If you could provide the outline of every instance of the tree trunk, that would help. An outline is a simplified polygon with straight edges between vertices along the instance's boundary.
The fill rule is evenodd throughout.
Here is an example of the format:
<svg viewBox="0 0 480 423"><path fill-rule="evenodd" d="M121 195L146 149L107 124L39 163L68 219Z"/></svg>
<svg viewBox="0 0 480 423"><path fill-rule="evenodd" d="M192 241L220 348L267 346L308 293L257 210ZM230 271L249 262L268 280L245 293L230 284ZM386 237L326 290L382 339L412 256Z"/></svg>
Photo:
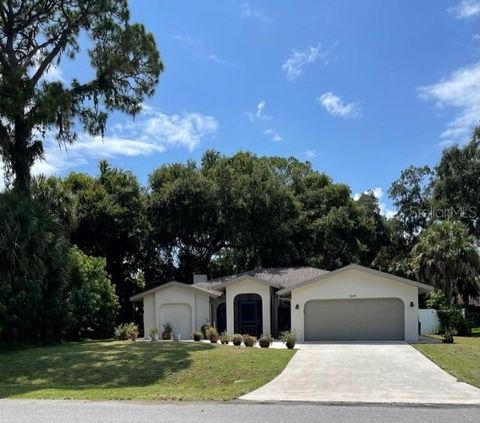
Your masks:
<svg viewBox="0 0 480 423"><path fill-rule="evenodd" d="M452 288L451 283L452 282L448 281L445 287L445 294L447 302L448 305L452 305Z"/></svg>
<svg viewBox="0 0 480 423"><path fill-rule="evenodd" d="M14 189L19 192L26 194L30 194L30 184L31 182L30 169L28 165L25 161L19 160L15 160L12 164L12 168L15 178L13 185Z"/></svg>
<svg viewBox="0 0 480 423"><path fill-rule="evenodd" d="M28 142L31 135L31 132L22 118L17 118L15 121L15 134L14 143L11 149L10 158L12 168L15 178L13 185L16 191L29 195L30 193L30 188L31 178L30 169L32 161L31 154L29 150Z"/></svg>

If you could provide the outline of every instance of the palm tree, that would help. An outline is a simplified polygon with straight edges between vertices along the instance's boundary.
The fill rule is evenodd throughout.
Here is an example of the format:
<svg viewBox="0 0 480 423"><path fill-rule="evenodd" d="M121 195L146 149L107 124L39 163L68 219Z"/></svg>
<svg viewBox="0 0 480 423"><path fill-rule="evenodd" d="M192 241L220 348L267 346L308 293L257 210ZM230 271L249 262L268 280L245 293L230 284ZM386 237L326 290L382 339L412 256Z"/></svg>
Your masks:
<svg viewBox="0 0 480 423"><path fill-rule="evenodd" d="M461 295L466 305L468 304L468 296L478 292L478 274L480 270L480 258L478 248L474 238L469 234L465 225L457 221L446 220L435 222L422 232L418 243L411 251L411 265L420 281L430 284L444 292L450 305L455 294Z"/></svg>

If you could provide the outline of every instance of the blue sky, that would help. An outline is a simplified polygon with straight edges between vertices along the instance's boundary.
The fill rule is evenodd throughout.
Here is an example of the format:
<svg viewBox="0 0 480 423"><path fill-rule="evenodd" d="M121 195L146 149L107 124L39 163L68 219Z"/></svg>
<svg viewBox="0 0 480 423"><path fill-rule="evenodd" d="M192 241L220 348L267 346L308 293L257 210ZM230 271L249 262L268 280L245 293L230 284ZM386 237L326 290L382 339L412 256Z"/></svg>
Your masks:
<svg viewBox="0 0 480 423"><path fill-rule="evenodd" d="M206 149L213 148L229 155L241 150L263 155L291 156L311 161L315 169L326 172L336 181L350 184L353 194L375 188L386 210L392 208L385 191L408 165L434 164L440 156L442 147L452 142L465 143L480 113L480 0L432 0L410 1L399 0L273 1L214 1L132 0L132 21L142 22L155 36L166 68L154 97L147 100L145 112L134 121L129 117L117 114L111 118L104 142L80 133L78 145L69 147L68 153L59 152L53 142L47 145L46 161L36 165L35 172L64 174L74 169L94 173L99 159L106 158L114 164L132 170L143 183L152 170L164 163L200 158ZM73 76L88 77L88 62L81 58L75 63L65 61L48 76L69 81Z"/></svg>

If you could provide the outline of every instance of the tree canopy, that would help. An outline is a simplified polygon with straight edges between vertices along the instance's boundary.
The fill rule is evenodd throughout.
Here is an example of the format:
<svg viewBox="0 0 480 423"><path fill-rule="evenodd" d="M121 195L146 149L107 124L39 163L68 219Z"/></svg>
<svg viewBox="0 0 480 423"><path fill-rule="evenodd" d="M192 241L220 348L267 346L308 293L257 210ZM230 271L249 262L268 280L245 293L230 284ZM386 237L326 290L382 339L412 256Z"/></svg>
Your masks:
<svg viewBox="0 0 480 423"><path fill-rule="evenodd" d="M445 293L448 304L452 303L455 294L465 296L467 304L469 295L475 296L479 295L477 279L480 269L480 259L477 245L473 236L469 235L467 228L460 222L445 220L433 224L421 233L419 242L412 250L411 254L412 260L412 266L419 280L431 284Z"/></svg>
<svg viewBox="0 0 480 423"><path fill-rule="evenodd" d="M5 0L0 3L0 153L18 191L28 192L30 185L30 168L43 154L43 138L51 133L55 135L60 144L74 142L78 128L92 135L103 135L109 113L115 110L134 115L140 111L143 100L154 93L163 66L153 35L147 32L142 24L130 23L127 0L44 0ZM52 81L45 77L52 68L60 65L67 59L74 59L81 51L81 39L88 40L87 53L95 77L88 81L74 79L69 83L62 81Z"/></svg>
<svg viewBox="0 0 480 423"><path fill-rule="evenodd" d="M150 177L148 207L153 237L159 249L163 249L168 261L176 265L179 272L177 276L189 281L195 271L212 274L243 271L259 266L286 266L310 264L333 269L348 263L367 261L375 255L375 238L377 229L381 234L383 221L378 214L378 204L369 210L353 200L348 186L333 183L328 177L312 169L310 164L300 162L295 158L259 157L249 153L239 153L228 158L210 150L204 155L200 167L195 163L165 165L154 171Z"/></svg>

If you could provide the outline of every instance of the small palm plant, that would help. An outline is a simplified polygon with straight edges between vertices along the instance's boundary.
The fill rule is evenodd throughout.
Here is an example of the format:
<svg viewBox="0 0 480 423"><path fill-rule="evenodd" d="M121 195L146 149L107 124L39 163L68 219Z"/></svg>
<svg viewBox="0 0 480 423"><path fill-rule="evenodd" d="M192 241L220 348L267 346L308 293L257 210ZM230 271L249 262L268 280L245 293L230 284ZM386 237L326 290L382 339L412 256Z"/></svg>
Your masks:
<svg viewBox="0 0 480 423"><path fill-rule="evenodd" d="M170 340L173 329L173 327L171 323L169 322L167 322L163 324L162 340Z"/></svg>
<svg viewBox="0 0 480 423"><path fill-rule="evenodd" d="M157 341L158 339L158 329L154 327L151 327L148 332L149 334L150 339L153 341Z"/></svg>
<svg viewBox="0 0 480 423"><path fill-rule="evenodd" d="M286 345L288 349L293 349L295 345L296 341L296 335L295 331L286 331L282 333L281 337L282 343L283 341Z"/></svg>
<svg viewBox="0 0 480 423"><path fill-rule="evenodd" d="M259 344L261 348L269 348L273 341L273 338L269 335L262 335L259 340Z"/></svg>
<svg viewBox="0 0 480 423"><path fill-rule="evenodd" d="M207 331L207 336L209 339L211 343L215 343L216 344L218 342L219 336L217 329L214 327L210 327Z"/></svg>

